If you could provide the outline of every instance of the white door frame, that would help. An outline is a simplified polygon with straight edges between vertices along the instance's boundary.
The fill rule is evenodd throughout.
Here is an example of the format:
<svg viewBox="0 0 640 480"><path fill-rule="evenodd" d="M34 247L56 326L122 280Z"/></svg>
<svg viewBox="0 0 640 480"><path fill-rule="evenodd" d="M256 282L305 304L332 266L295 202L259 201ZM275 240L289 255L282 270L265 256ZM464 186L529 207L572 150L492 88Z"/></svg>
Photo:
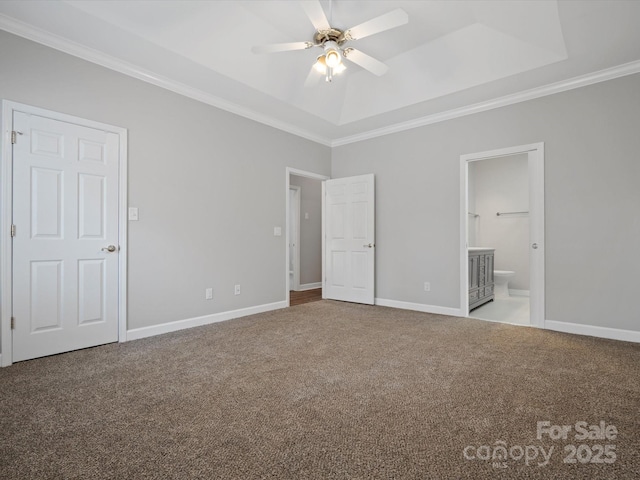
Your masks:
<svg viewBox="0 0 640 480"><path fill-rule="evenodd" d="M529 251L530 265L530 322L533 327L545 328L545 277L544 190L544 142L524 145L476 153L461 155L460 160L460 300L462 316L469 317L468 288L468 253L467 249L468 227L468 166L469 162L524 153L528 154L529 193L530 241Z"/></svg>
<svg viewBox="0 0 640 480"><path fill-rule="evenodd" d="M286 234L285 271L286 275L285 292L285 297L287 306L290 306L289 264L289 245L290 241L289 236L289 228L290 208L289 201L290 179L290 175L294 175L318 180L322 181L330 179L330 177L312 172L300 170L290 167L286 167L286 180L285 184L286 206L286 226L285 230ZM322 211L322 225L321 229L322 233L322 272L323 284L324 282L324 270L325 266L324 251L324 239L325 223L324 208Z"/></svg>
<svg viewBox="0 0 640 480"><path fill-rule="evenodd" d="M290 289L297 291L300 287L300 222L301 200L300 196L301 194L301 187L293 185L290 185L290 191L296 191L295 200L295 208L298 214L295 223L296 230L294 239L290 239L290 233L289 229L292 227L291 222L291 216L288 217L287 227L289 236L287 236L287 245L291 245L291 243L295 243L296 246L292 261L293 267L293 285L289 285ZM290 200L289 205L289 209L290 215L292 206Z"/></svg>
<svg viewBox="0 0 640 480"><path fill-rule="evenodd" d="M127 242L127 129L114 126L7 100L2 100L2 115L1 119L2 137L2 158L0 187L2 191L0 217L0 238L10 240L13 206L13 183L11 133L13 126L13 115L15 111L41 116L56 120L105 131L119 135L119 181L118 230L118 239L120 247L118 269L118 342L126 342L127 310ZM11 317L13 308L12 301L12 263L13 255L12 242L3 240L0 244L0 338L0 366L4 367L12 364L13 353L12 348Z"/></svg>

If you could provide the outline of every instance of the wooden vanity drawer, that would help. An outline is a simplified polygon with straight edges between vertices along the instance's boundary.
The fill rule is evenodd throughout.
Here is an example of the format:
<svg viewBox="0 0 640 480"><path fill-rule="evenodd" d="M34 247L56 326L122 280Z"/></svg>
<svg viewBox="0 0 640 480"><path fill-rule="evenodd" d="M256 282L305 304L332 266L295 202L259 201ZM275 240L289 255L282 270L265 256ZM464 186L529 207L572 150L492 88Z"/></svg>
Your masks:
<svg viewBox="0 0 640 480"><path fill-rule="evenodd" d="M479 290L476 290L472 292L469 292L469 304L473 304L474 302L478 301L479 297Z"/></svg>

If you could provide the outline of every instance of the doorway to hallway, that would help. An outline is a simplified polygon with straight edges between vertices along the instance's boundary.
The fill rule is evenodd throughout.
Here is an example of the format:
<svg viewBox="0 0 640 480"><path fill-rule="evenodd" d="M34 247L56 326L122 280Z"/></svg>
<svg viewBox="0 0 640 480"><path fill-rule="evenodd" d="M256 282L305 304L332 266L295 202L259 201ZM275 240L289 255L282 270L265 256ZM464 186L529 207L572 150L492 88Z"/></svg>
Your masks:
<svg viewBox="0 0 640 480"><path fill-rule="evenodd" d="M304 293L313 291L322 293L323 266L322 249L323 242L322 233L323 226L322 207L322 184L328 177L310 172L287 168L286 179L287 196L286 211L286 297L290 305L305 299L313 297L316 293Z"/></svg>

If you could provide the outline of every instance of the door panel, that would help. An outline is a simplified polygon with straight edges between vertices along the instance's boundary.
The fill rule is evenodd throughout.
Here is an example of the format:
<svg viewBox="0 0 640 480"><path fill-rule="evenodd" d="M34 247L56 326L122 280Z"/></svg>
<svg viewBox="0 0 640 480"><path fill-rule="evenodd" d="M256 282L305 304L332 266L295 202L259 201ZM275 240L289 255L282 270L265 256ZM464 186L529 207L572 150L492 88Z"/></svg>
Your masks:
<svg viewBox="0 0 640 480"><path fill-rule="evenodd" d="M81 174L79 176L78 202L79 214L79 238L84 239L91 238L104 239L105 207L105 176Z"/></svg>
<svg viewBox="0 0 640 480"><path fill-rule="evenodd" d="M346 229L345 225L346 219L346 203L341 203L339 204L331 204L331 210L329 216L329 224L332 234L332 238L336 240L345 238L345 233Z"/></svg>
<svg viewBox="0 0 640 480"><path fill-rule="evenodd" d="M369 207L366 202L357 202L352 205L353 211L353 239L359 239L365 241L368 237L368 231L367 220L368 218L367 211Z"/></svg>
<svg viewBox="0 0 640 480"><path fill-rule="evenodd" d="M326 298L368 304L374 304L374 265L375 259L374 248L375 244L374 215L374 178L371 174L360 176L329 180L325 181L325 248L326 274L324 294Z"/></svg>
<svg viewBox="0 0 640 480"><path fill-rule="evenodd" d="M118 341L118 250L111 253L101 249L118 243L118 194L119 138L117 134L25 113L14 112L14 129L23 133L13 147L13 222L16 226L16 235L13 240L13 315L15 322L13 333L13 362Z"/></svg>
<svg viewBox="0 0 640 480"><path fill-rule="evenodd" d="M53 238L58 239L62 237L62 195L63 171L40 168L32 168L30 177L31 183L30 189L32 194L31 226L33 238Z"/></svg>
<svg viewBox="0 0 640 480"><path fill-rule="evenodd" d="M31 134L31 153L34 155L41 155L55 157L63 159L64 153L63 155L64 135L55 132L41 131L36 129L32 129Z"/></svg>
<svg viewBox="0 0 640 480"><path fill-rule="evenodd" d="M333 287L345 287L346 269L347 264L346 261L346 251L333 251L331 254L331 267L330 269L332 272L330 285Z"/></svg>
<svg viewBox="0 0 640 480"><path fill-rule="evenodd" d="M62 278L63 269L63 265L61 261L32 261L30 264L31 274L30 297L31 303L30 330L31 333L41 332L46 330L57 329L61 328L62 308L62 295L64 290Z"/></svg>
<svg viewBox="0 0 640 480"><path fill-rule="evenodd" d="M104 310L105 288L105 259L97 260L81 260L78 262L79 280L79 314L78 321L79 325L105 321Z"/></svg>
<svg viewBox="0 0 640 480"><path fill-rule="evenodd" d="M369 277L368 272L368 266L367 262L368 258L367 252L361 252L352 252L352 259L351 264L352 268L353 288L356 289L367 289L367 281Z"/></svg>

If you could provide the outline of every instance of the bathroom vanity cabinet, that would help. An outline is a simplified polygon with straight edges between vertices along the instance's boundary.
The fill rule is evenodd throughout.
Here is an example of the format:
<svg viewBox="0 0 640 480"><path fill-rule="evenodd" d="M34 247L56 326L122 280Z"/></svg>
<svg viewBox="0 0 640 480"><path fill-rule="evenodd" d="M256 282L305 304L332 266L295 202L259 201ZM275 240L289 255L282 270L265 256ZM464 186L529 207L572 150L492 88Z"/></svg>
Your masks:
<svg viewBox="0 0 640 480"><path fill-rule="evenodd" d="M468 255L469 257L469 310L476 308L485 303L494 299L494 249L475 247L469 249Z"/></svg>

